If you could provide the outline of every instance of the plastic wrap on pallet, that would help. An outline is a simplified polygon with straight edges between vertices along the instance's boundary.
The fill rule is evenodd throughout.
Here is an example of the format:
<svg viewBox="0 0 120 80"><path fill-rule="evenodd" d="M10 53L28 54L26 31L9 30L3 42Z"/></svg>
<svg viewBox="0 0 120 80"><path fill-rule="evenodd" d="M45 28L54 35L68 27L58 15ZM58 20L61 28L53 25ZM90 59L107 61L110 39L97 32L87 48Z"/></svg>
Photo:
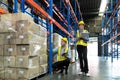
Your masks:
<svg viewBox="0 0 120 80"><path fill-rule="evenodd" d="M41 55L46 55L46 56L41 56L44 58L40 61L43 61L42 64L43 65L47 63L47 57L46 52L47 54L47 30L39 25L35 24L30 17L29 17L22 13L16 13L14 14L8 14L2 15L0 16L1 20L0 25L0 57L0 68L4 67L5 69L3 72L4 76L3 76L5 80L9 79L10 80L28 80L37 76L43 73L40 73L40 64L39 60ZM44 73L47 72L47 67L42 67L42 69ZM0 72L0 80L2 75Z"/></svg>
<svg viewBox="0 0 120 80"><path fill-rule="evenodd" d="M41 54L39 58L40 62L39 60L40 63L39 64L41 65L49 63L48 62L48 55L46 54Z"/></svg>
<svg viewBox="0 0 120 80"><path fill-rule="evenodd" d="M54 44L53 42L53 48L55 48L61 45L61 40L62 36L56 33L54 33L53 36L53 40Z"/></svg>
<svg viewBox="0 0 120 80"><path fill-rule="evenodd" d="M39 70L40 70L40 74L44 74L47 73L48 69L48 64L42 64L44 65L40 65Z"/></svg>

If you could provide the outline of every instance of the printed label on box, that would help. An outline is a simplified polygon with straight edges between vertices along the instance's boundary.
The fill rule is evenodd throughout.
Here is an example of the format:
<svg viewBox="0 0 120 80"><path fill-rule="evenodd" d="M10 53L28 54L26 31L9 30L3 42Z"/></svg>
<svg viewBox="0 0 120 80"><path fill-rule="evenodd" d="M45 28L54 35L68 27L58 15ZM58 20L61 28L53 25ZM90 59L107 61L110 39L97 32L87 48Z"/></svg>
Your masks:
<svg viewBox="0 0 120 80"><path fill-rule="evenodd" d="M11 59L7 57L6 59L9 63L11 60Z"/></svg>
<svg viewBox="0 0 120 80"><path fill-rule="evenodd" d="M21 51L26 51L26 49L27 48L23 47L22 46Z"/></svg>
<svg viewBox="0 0 120 80"><path fill-rule="evenodd" d="M24 71L20 70L19 73L20 74L24 74Z"/></svg>
<svg viewBox="0 0 120 80"><path fill-rule="evenodd" d="M24 36L23 35L19 35L20 40L21 39L24 39Z"/></svg>
<svg viewBox="0 0 120 80"><path fill-rule="evenodd" d="M8 52L12 52L13 50L13 48L8 48Z"/></svg>
<svg viewBox="0 0 120 80"><path fill-rule="evenodd" d="M20 24L21 27L24 27L26 25L24 24Z"/></svg>
<svg viewBox="0 0 120 80"><path fill-rule="evenodd" d="M21 62L23 62L25 60L22 58L17 59Z"/></svg>
<svg viewBox="0 0 120 80"><path fill-rule="evenodd" d="M14 72L12 70L8 70L8 73L11 74Z"/></svg>
<svg viewBox="0 0 120 80"><path fill-rule="evenodd" d="M11 35L9 35L5 37L7 38L5 39L10 39L11 37Z"/></svg>

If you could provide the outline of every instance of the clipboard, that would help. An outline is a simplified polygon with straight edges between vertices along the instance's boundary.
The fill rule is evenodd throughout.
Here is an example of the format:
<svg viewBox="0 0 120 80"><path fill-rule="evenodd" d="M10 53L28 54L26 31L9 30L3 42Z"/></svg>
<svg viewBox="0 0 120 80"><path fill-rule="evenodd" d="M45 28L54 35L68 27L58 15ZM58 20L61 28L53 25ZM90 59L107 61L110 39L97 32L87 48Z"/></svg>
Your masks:
<svg viewBox="0 0 120 80"><path fill-rule="evenodd" d="M81 34L83 37L84 38L89 38L89 32L85 33L81 33ZM75 41L75 43L81 39L79 38L78 37Z"/></svg>
<svg viewBox="0 0 120 80"><path fill-rule="evenodd" d="M89 38L89 32L85 33L81 33L81 35L85 38Z"/></svg>

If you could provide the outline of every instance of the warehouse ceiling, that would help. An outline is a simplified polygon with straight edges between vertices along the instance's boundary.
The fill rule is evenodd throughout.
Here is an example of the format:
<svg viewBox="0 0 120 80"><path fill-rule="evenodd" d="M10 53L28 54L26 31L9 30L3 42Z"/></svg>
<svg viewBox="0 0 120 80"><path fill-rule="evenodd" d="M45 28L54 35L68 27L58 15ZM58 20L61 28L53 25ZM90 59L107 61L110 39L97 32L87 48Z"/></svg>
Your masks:
<svg viewBox="0 0 120 80"><path fill-rule="evenodd" d="M84 19L88 18L92 18L98 16L99 12L100 4L101 4L101 0L78 0L81 10L82 14ZM70 0L73 1L75 0Z"/></svg>
<svg viewBox="0 0 120 80"><path fill-rule="evenodd" d="M78 0L81 10L83 17L84 19L88 18L86 19L92 18L98 16L101 2L101 0ZM75 4L75 0L70 0L71 3L73 8L74 8ZM55 4L60 4L60 0L53 0Z"/></svg>

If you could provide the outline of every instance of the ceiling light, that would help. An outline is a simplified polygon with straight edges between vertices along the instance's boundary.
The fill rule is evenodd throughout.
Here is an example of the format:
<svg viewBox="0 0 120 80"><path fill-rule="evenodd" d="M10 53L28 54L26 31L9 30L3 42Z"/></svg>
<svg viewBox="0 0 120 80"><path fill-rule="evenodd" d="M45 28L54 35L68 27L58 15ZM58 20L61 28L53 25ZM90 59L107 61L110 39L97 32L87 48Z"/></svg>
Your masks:
<svg viewBox="0 0 120 80"><path fill-rule="evenodd" d="M99 12L99 16L103 16L104 13L107 5L108 0L101 0L101 3Z"/></svg>

